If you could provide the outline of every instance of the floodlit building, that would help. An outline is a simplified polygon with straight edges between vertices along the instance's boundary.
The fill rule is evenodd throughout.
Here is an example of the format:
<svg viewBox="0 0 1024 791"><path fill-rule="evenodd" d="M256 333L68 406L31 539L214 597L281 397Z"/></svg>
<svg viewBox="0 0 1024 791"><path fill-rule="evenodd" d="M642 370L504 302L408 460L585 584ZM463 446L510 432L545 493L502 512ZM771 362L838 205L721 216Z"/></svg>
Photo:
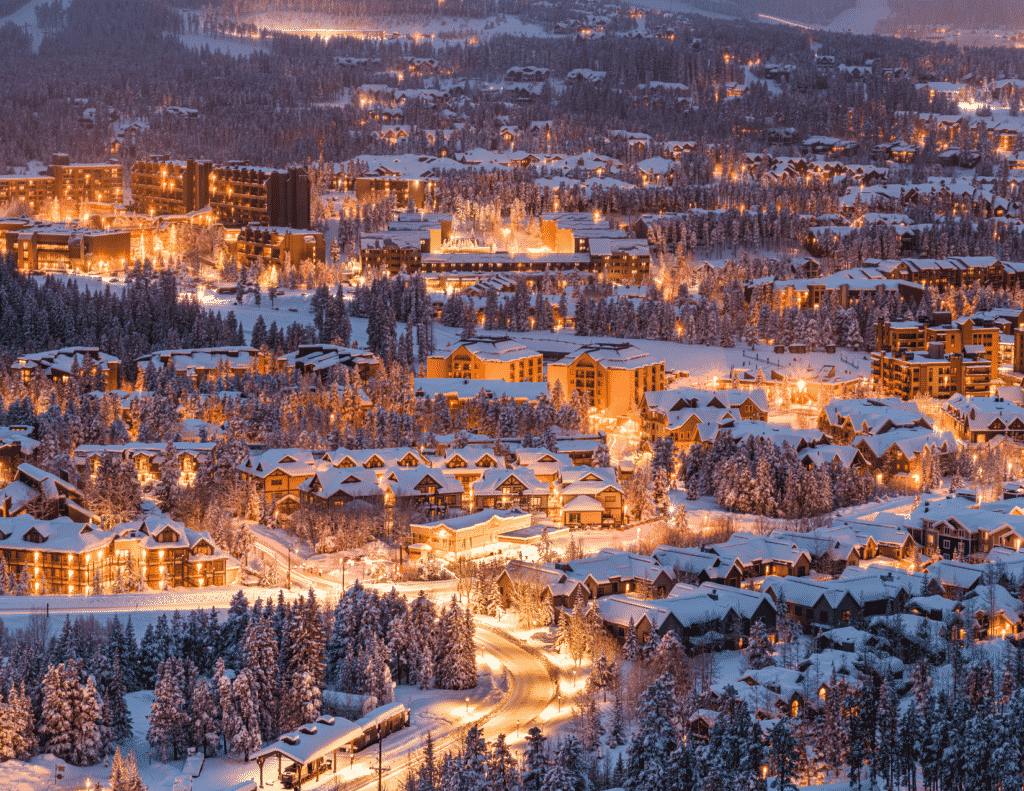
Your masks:
<svg viewBox="0 0 1024 791"><path fill-rule="evenodd" d="M5 247L8 252L14 252L17 267L22 271L59 270L100 271L111 266L118 268L131 260L131 232L127 230L107 230L55 223L32 223L5 232Z"/></svg>
<svg viewBox="0 0 1024 791"><path fill-rule="evenodd" d="M959 393L969 396L985 396L989 393L993 363L979 353L963 354L944 354L941 341L930 344L927 352L917 352L908 350L892 351L879 351L871 353L872 381L887 394L909 400L920 395L943 398Z"/></svg>
<svg viewBox="0 0 1024 791"><path fill-rule="evenodd" d="M325 243L322 233L315 231L273 226L249 225L240 229L235 245L235 256L251 265L255 264L263 268L271 267L279 269L287 258L293 266L304 260L324 262L325 258Z"/></svg>
<svg viewBox="0 0 1024 791"><path fill-rule="evenodd" d="M488 337L473 337L463 341L447 355L435 355L428 358L426 372L427 378L440 378L502 380L509 382L541 382L543 378L543 354L529 348L520 341L506 336Z"/></svg>
<svg viewBox="0 0 1024 791"><path fill-rule="evenodd" d="M0 555L16 579L26 578L28 593L93 594L97 585L108 591L121 580L126 583L132 574L152 588L183 587L202 587L237 584L240 573L240 565L216 546L208 533L192 531L180 523L161 516L120 524L109 530L102 530L93 524L76 522L64 516L49 520L40 520L26 514L0 519Z"/></svg>
<svg viewBox="0 0 1024 791"><path fill-rule="evenodd" d="M185 215L211 206L217 221L229 226L246 226L253 223L261 225L305 229L310 228L310 184L306 171L300 168L280 169L252 166L245 162L218 164L197 160L175 161L159 155L134 163L130 175L133 200L137 211L154 215Z"/></svg>
<svg viewBox="0 0 1024 791"><path fill-rule="evenodd" d="M472 514L423 523L410 524L411 538L411 550L416 546L421 553L430 551L453 557L477 557L497 552L501 534L528 527L531 521L530 515L519 510L503 510L485 509Z"/></svg>
<svg viewBox="0 0 1024 791"><path fill-rule="evenodd" d="M197 382L201 381L208 375L221 371L231 374L243 374L251 371L258 361L258 350L251 347L235 346L233 347L216 347L193 349L177 349L152 352L139 358L137 362L140 369L145 370L151 363L156 370L166 367L171 367L180 375L188 376Z"/></svg>
<svg viewBox="0 0 1024 791"><path fill-rule="evenodd" d="M51 163L45 174L0 176L0 205L21 201L33 210L38 210L48 202L55 200L67 200L76 203L97 203L120 204L123 199L123 166L116 162L92 163L72 163L68 154L58 153L52 155Z"/></svg>
<svg viewBox="0 0 1024 791"><path fill-rule="evenodd" d="M66 347L61 349L21 355L11 367L11 371L20 371L23 380L27 383L34 375L38 374L56 381L66 380L76 371L80 374L89 374L101 380L104 388L109 391L118 389L120 383L119 376L121 362L117 357L101 352L97 347Z"/></svg>
<svg viewBox="0 0 1024 791"><path fill-rule="evenodd" d="M665 390L665 362L656 360L649 354L628 343L596 343L584 346L560 360L548 363L547 374L549 386L553 391L557 381L561 383L562 391L567 394L579 389L594 407L615 414L624 414L643 399L645 392Z"/></svg>

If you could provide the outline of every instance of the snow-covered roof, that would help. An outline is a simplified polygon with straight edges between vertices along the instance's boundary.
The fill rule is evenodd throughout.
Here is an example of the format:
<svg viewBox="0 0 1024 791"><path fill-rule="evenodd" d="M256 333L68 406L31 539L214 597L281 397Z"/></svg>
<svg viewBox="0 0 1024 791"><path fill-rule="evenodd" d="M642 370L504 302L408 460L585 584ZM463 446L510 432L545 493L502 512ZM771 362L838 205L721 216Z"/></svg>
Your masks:
<svg viewBox="0 0 1024 791"><path fill-rule="evenodd" d="M490 509L483 509L477 512L462 516L452 517L437 521L412 525L419 528L434 530L444 528L456 533L462 530L471 530L492 521L499 531L505 532L525 527L530 524L531 516L517 509L504 510Z"/></svg>
<svg viewBox="0 0 1024 791"><path fill-rule="evenodd" d="M810 555L790 541L782 541L742 532L738 532L733 534L727 542L711 546L710 550L730 563L735 558L745 567L760 563L778 563L795 566L803 556L810 563Z"/></svg>
<svg viewBox="0 0 1024 791"><path fill-rule="evenodd" d="M905 428L895 429L878 435L861 437L856 444L862 450L869 449L875 458L880 458L894 446L908 459L912 459L927 448L939 453L950 451L956 448L956 440L951 432L936 433L929 429L922 428Z"/></svg>
<svg viewBox="0 0 1024 791"><path fill-rule="evenodd" d="M521 468L512 470L489 468L480 479L473 484L474 497L502 495L502 487L508 485L514 486L518 484L524 487L522 494L539 496L550 494L550 487L540 481L532 471Z"/></svg>
<svg viewBox="0 0 1024 791"><path fill-rule="evenodd" d="M362 726L340 717L321 717L314 723L303 725L293 732L284 734L281 738L251 755L252 759L277 755L281 755L301 765L305 765L319 758L327 755L350 744L364 732Z"/></svg>
<svg viewBox="0 0 1024 791"><path fill-rule="evenodd" d="M628 343L615 343L609 342L585 345L568 354L564 359L558 361L558 365L569 366L585 356L607 369L613 369L632 370L652 365L659 362L648 353Z"/></svg>
<svg viewBox="0 0 1024 791"><path fill-rule="evenodd" d="M655 559L649 556L604 547L596 556L566 563L562 565L568 576L583 581L590 577L598 584L607 584L614 578L622 580L645 579L653 581L665 571Z"/></svg>
<svg viewBox="0 0 1024 791"><path fill-rule="evenodd" d="M385 472L380 485L389 487L396 497L415 496L420 494L417 487L424 485L436 487L434 494L461 494L465 491L462 484L456 477L446 475L439 471L421 467L411 469L401 468L391 469Z"/></svg>
<svg viewBox="0 0 1024 791"><path fill-rule="evenodd" d="M258 351L252 347L240 346L229 346L191 349L179 349L156 351L137 358L137 362L140 368L144 368L151 363L158 369L169 365L179 372L196 373L202 371L212 371L223 365L233 370L247 370L252 368L258 357Z"/></svg>
<svg viewBox="0 0 1024 791"><path fill-rule="evenodd" d="M966 589L978 584L984 576L985 570L982 565L965 563L949 560L940 560L927 567L926 572L934 579L939 582L945 587L953 587Z"/></svg>

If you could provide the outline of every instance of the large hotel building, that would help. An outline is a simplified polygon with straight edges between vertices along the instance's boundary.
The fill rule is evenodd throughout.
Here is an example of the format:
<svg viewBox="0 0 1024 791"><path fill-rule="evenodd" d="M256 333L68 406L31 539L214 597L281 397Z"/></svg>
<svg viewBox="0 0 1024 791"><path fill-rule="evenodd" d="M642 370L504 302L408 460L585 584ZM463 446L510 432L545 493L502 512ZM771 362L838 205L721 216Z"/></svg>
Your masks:
<svg viewBox="0 0 1024 791"><path fill-rule="evenodd" d="M254 224L302 229L310 228L310 186L307 172L303 168L277 169L252 166L245 162L233 162L222 164L194 160L180 161L157 156L134 164L130 175L132 196L137 211L154 215L185 215L211 206L217 220L227 226L240 227Z"/></svg>

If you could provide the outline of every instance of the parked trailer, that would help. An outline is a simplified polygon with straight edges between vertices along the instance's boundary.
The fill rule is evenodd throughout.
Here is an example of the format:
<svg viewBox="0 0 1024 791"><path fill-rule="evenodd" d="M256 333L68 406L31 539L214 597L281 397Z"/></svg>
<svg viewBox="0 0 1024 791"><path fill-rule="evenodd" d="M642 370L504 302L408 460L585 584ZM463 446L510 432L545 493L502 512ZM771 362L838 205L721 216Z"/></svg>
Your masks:
<svg viewBox="0 0 1024 791"><path fill-rule="evenodd" d="M410 710L400 703L395 703L376 708L366 716L356 721L355 726L362 728L362 733L353 740L351 747L352 751L356 752L401 729L408 726L410 717Z"/></svg>

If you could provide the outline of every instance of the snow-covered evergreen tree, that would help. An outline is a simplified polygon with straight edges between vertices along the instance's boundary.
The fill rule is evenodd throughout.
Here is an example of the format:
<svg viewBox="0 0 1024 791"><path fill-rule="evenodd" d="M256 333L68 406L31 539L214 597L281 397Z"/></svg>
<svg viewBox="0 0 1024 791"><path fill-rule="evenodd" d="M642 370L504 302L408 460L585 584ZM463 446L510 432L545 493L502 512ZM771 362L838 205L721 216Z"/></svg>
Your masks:
<svg viewBox="0 0 1024 791"><path fill-rule="evenodd" d="M675 745L674 722L676 707L674 696L675 685L672 676L665 674L656 679L640 696L638 717L639 727L628 748L626 791L673 791L678 787L670 773L669 759Z"/></svg>
<svg viewBox="0 0 1024 791"><path fill-rule="evenodd" d="M539 791L542 787L549 768L549 763L546 746L546 738L537 726L530 728L526 740L526 748L523 760L523 769L521 779L523 791Z"/></svg>
<svg viewBox="0 0 1024 791"><path fill-rule="evenodd" d="M150 725L147 734L147 740L162 762L177 758L186 742L187 713L185 711L185 699L183 690L184 672L181 661L176 657L171 657L160 663L151 711L147 719Z"/></svg>
<svg viewBox="0 0 1024 791"><path fill-rule="evenodd" d="M111 760L110 791L146 791L140 776L134 753L130 751L127 757L123 756L119 746Z"/></svg>
<svg viewBox="0 0 1024 791"><path fill-rule="evenodd" d="M233 701L237 719L237 725L230 739L230 751L232 755L247 762L251 753L259 749L262 743L258 701L246 670L242 670L237 675L232 685ZM301 683L301 679L293 677L297 681Z"/></svg>
<svg viewBox="0 0 1024 791"><path fill-rule="evenodd" d="M554 760L547 772L540 787L540 791L592 791L593 785L584 758L584 750L582 745L574 735L568 735L558 750Z"/></svg>
<svg viewBox="0 0 1024 791"><path fill-rule="evenodd" d="M191 733L191 745L202 750L206 758L215 755L220 743L220 735L218 725L218 708L216 700L207 679L199 677L193 685L189 709Z"/></svg>

